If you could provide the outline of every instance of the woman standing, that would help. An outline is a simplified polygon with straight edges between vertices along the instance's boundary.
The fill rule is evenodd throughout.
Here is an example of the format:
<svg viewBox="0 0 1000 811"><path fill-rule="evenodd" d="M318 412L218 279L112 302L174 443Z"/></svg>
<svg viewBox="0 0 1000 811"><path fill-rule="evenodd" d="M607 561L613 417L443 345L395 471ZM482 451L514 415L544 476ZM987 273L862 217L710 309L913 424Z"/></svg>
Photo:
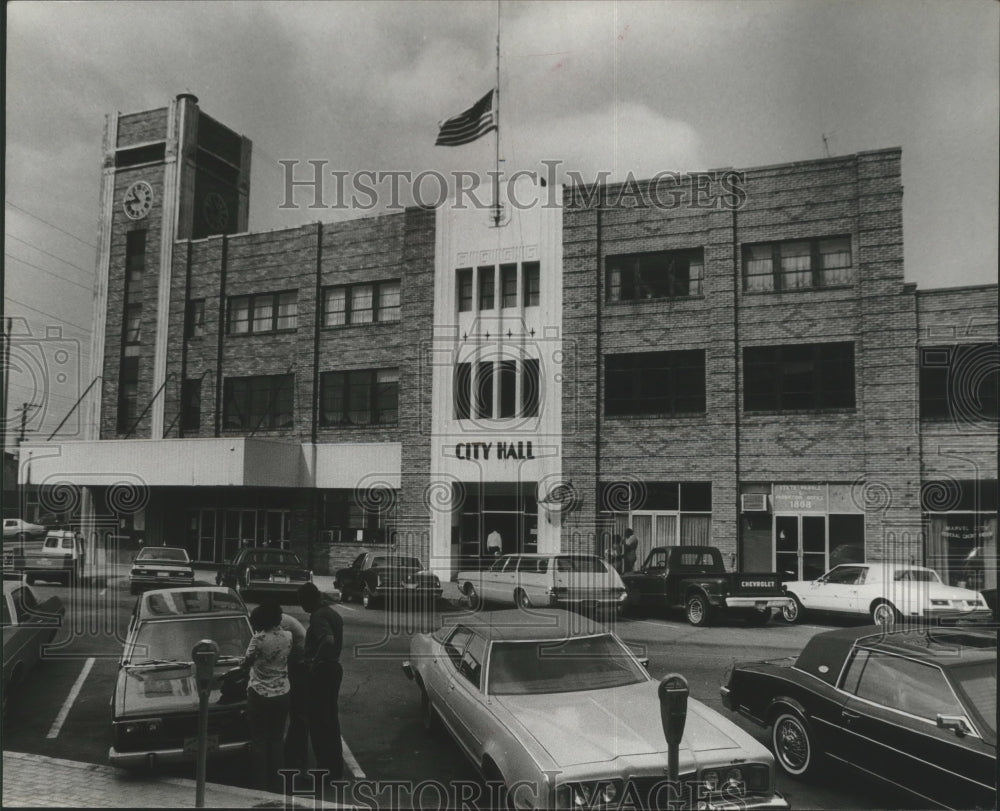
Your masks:
<svg viewBox="0 0 1000 811"><path fill-rule="evenodd" d="M251 739L251 762L256 788L282 793L279 771L283 766L283 747L285 726L289 710L289 697L288 658L292 648L292 633L281 628L282 612L279 604L273 600L263 602L250 614L250 623L254 633L241 665L249 670L247 694L247 713Z"/></svg>

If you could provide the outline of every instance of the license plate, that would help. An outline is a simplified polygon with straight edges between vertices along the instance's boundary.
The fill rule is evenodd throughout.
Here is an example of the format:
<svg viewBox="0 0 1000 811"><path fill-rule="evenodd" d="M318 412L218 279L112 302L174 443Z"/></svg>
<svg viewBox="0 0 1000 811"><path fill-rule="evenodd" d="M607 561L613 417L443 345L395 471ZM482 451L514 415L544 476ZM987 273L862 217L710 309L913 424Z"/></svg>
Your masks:
<svg viewBox="0 0 1000 811"><path fill-rule="evenodd" d="M169 577L169 573L167 572L157 572L156 575L158 577Z"/></svg>
<svg viewBox="0 0 1000 811"><path fill-rule="evenodd" d="M46 567L51 567L57 564L56 562L50 559L43 558L39 561L41 566Z"/></svg>
<svg viewBox="0 0 1000 811"><path fill-rule="evenodd" d="M289 582L288 576L282 575L272 575L272 582L275 583L285 584Z"/></svg>

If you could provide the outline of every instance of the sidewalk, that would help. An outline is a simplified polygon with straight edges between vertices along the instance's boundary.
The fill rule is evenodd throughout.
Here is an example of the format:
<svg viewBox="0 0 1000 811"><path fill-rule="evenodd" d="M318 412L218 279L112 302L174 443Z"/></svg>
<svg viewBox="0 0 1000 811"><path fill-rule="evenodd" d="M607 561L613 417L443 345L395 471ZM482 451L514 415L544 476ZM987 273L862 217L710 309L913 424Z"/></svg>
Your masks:
<svg viewBox="0 0 1000 811"><path fill-rule="evenodd" d="M4 808L15 807L162 808L195 807L196 782L190 779L158 776L152 773L134 772L107 766L8 751L3 751L2 804ZM341 809L347 807L329 802L320 802L311 796L299 796L286 798L282 795L206 782L205 791L205 808L307 808Z"/></svg>

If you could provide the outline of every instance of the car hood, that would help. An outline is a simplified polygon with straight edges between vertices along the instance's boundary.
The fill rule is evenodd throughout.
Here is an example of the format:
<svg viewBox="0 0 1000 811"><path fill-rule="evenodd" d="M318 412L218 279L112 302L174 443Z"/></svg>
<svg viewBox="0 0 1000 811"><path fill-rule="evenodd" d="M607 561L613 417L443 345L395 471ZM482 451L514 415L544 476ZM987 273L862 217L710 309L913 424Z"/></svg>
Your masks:
<svg viewBox="0 0 1000 811"><path fill-rule="evenodd" d="M142 716L167 712L197 711L199 699L193 666L180 663L175 667L163 665L150 667L122 668L119 674L116 716ZM209 706L218 704L221 697L221 676L234 667L233 662L215 668L212 688L209 698Z"/></svg>
<svg viewBox="0 0 1000 811"><path fill-rule="evenodd" d="M558 767L563 768L636 756L662 753L666 761L667 748L660 718L657 681L649 681L627 687L590 691L532 695L500 695L492 698L512 714L548 753ZM738 753L740 757L769 758L764 747L732 723L696 700L689 700L684 735L680 748L680 763L682 770L692 767L709 756L725 757L728 752Z"/></svg>

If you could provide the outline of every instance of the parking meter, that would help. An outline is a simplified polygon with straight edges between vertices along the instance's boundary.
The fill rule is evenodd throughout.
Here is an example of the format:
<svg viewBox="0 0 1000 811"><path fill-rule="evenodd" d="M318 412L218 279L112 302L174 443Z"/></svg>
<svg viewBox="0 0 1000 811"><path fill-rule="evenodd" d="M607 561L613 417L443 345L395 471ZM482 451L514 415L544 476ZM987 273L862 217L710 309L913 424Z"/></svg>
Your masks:
<svg viewBox="0 0 1000 811"><path fill-rule="evenodd" d="M194 664L196 686L199 694L199 717L197 747L196 807L200 808L204 807L204 797L207 761L208 737L208 701L213 681L215 664L218 658L219 648L217 643L209 639L203 639L192 647L192 660Z"/></svg>
<svg viewBox="0 0 1000 811"><path fill-rule="evenodd" d="M679 746L682 739L686 719L689 690L686 678L673 672L664 677L659 684L658 691L662 727L668 747L668 779L673 782L679 781Z"/></svg>

